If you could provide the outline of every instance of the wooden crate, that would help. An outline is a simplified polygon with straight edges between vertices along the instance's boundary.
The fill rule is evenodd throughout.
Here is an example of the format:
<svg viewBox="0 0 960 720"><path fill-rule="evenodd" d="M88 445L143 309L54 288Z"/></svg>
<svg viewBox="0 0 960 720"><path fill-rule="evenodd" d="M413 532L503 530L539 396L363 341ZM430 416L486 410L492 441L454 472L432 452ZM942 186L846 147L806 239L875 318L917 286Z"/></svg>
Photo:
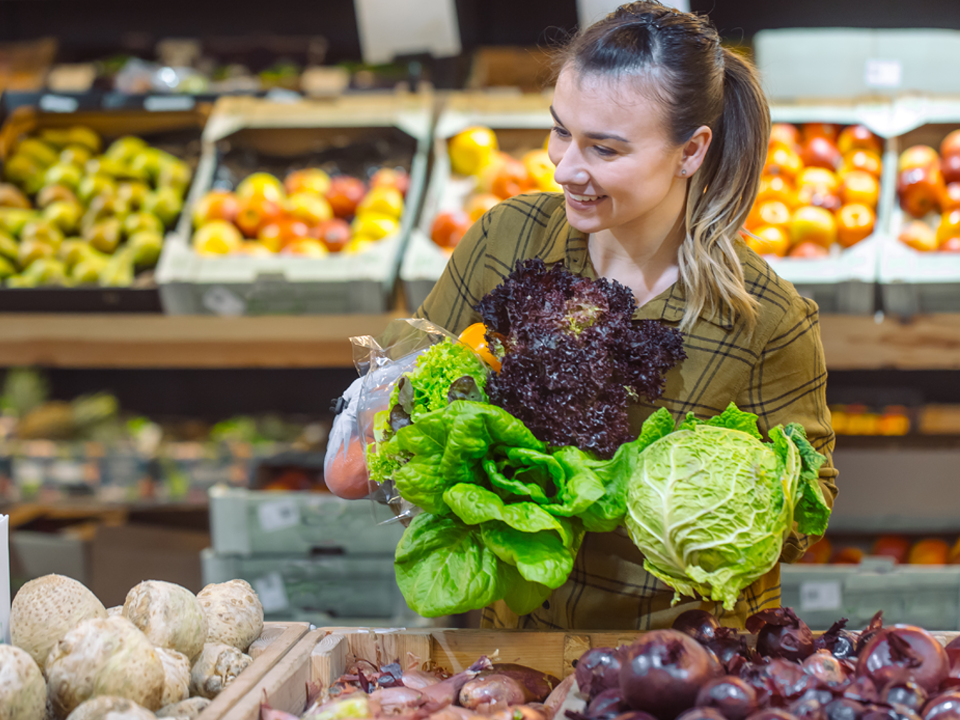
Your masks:
<svg viewBox="0 0 960 720"><path fill-rule="evenodd" d="M259 720L261 703L266 702L273 708L299 715L304 711L308 694L315 694L333 684L353 661L360 658L379 664L398 660L405 666L413 655L426 665L438 666L450 673L460 672L485 654L500 662L516 662L563 679L573 671L573 662L591 647L612 647L633 642L640 633L632 631L585 632L506 630L423 630L352 628L320 628L306 634L232 709L229 720ZM960 634L956 632L934 632L935 636L945 645ZM204 714L199 720L209 720Z"/></svg>
<svg viewBox="0 0 960 720"><path fill-rule="evenodd" d="M265 622L260 638L251 646L250 654L254 659L253 663L244 670L237 679L221 692L201 714L197 720L223 720L229 716L232 720L234 706L248 695L251 688L257 685L278 663L308 632L310 624L302 622Z"/></svg>

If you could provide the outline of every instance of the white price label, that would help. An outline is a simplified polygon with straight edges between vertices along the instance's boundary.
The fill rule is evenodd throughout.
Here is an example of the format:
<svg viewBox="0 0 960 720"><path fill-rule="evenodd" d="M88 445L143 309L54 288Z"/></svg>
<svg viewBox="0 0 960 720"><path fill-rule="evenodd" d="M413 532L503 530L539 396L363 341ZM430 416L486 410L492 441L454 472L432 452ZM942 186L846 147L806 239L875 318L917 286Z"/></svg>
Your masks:
<svg viewBox="0 0 960 720"><path fill-rule="evenodd" d="M79 103L77 99L70 97L46 94L41 97L39 104L41 109L48 112L67 113L75 112L79 108Z"/></svg>
<svg viewBox="0 0 960 720"><path fill-rule="evenodd" d="M216 315L225 316L240 316L244 314L246 310L246 303L233 292L221 286L214 286L204 293L202 299L202 303L205 307Z"/></svg>
<svg viewBox="0 0 960 720"><path fill-rule="evenodd" d="M292 500L283 500L261 504L258 508L258 515L261 528L266 532L274 532L298 525L300 521L300 515L298 505Z"/></svg>
<svg viewBox="0 0 960 720"><path fill-rule="evenodd" d="M282 577L278 572L274 572L253 581L253 585L265 613L283 612L289 608L289 602Z"/></svg>
<svg viewBox="0 0 960 720"><path fill-rule="evenodd" d="M868 87L879 88L895 88L900 87L902 80L902 63L898 60L867 59L865 67L865 83Z"/></svg>
<svg viewBox="0 0 960 720"><path fill-rule="evenodd" d="M800 611L828 611L839 610L842 605L842 593L839 581L824 581L820 582L806 582L800 584Z"/></svg>
<svg viewBox="0 0 960 720"><path fill-rule="evenodd" d="M193 110L196 103L195 98L188 96L170 95L172 96L150 96L144 99L144 108L148 111L160 112L183 111Z"/></svg>

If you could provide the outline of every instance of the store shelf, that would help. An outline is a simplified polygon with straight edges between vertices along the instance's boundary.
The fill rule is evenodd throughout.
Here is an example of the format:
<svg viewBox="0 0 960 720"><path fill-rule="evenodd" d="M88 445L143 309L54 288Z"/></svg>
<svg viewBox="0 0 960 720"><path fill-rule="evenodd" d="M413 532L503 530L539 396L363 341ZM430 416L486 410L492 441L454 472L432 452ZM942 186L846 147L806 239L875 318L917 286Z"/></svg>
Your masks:
<svg viewBox="0 0 960 720"><path fill-rule="evenodd" d="M397 310L387 314L283 317L243 317L231 318L149 315L52 315L14 314L0 315L0 366L31 365L82 368L269 368L352 367L352 350L347 338L354 335L379 334L390 320L408 315L407 311ZM960 314L917 316L906 322L888 316L879 321L870 316L822 315L821 331L828 367L833 370L874 369L960 369Z"/></svg>

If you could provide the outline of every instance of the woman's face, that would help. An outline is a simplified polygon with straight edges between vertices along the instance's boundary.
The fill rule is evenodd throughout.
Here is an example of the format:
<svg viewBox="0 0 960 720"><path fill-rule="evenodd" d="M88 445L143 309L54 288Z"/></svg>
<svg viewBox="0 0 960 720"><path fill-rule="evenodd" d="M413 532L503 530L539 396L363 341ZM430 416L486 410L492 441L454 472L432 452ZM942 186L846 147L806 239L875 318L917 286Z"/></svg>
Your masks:
<svg viewBox="0 0 960 720"><path fill-rule="evenodd" d="M549 157L556 166L555 179L564 189L568 221L573 227L587 234L605 230L629 232L665 212L677 214L682 209L686 191L686 179L694 170L681 177L684 166L684 147L674 145L666 130L660 109L655 102L639 91L636 79L620 80L593 75L580 75L568 66L559 76L551 109L555 123L548 145Z"/></svg>

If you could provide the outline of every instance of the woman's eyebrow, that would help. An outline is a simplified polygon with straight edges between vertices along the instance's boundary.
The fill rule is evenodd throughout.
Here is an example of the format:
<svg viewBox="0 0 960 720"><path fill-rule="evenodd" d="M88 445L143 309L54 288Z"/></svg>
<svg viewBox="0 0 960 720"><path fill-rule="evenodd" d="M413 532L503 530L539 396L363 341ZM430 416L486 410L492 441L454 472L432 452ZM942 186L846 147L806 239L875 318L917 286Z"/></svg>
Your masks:
<svg viewBox="0 0 960 720"><path fill-rule="evenodd" d="M610 133L592 132L584 133L585 137L594 140L614 140L626 144L630 144L630 141L618 135ZM557 115L552 105L549 109L555 122L561 127L565 127Z"/></svg>

